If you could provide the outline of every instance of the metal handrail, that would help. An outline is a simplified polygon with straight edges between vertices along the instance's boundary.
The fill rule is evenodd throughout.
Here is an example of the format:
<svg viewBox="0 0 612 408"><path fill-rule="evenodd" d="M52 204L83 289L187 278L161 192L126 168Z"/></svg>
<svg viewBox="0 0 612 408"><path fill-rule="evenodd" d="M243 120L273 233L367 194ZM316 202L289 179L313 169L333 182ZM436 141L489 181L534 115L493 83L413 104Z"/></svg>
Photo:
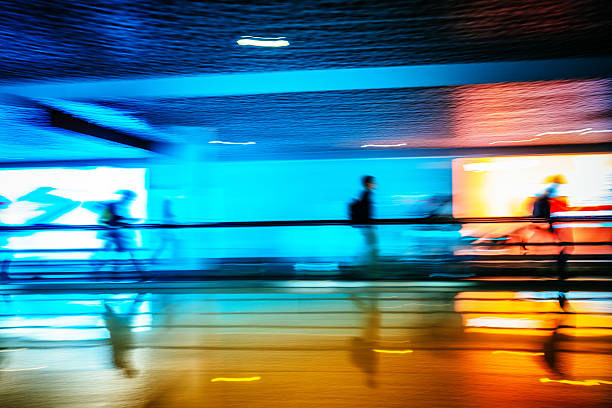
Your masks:
<svg viewBox="0 0 612 408"><path fill-rule="evenodd" d="M539 223L596 222L612 222L612 216L573 216L571 217L554 217L550 220L532 217L488 217L464 218L442 217L400 218L372 219L372 225L456 225L478 223L515 223L526 222ZM153 223L130 224L120 227L128 229L171 229L194 228L215 228L248 227L305 226L349 226L353 224L348 220L280 220L278 221L244 221L210 222L180 223L171 224ZM38 225L0 225L0 231L61 230L103 230L116 229L101 225L75 225L53 224L40 224Z"/></svg>

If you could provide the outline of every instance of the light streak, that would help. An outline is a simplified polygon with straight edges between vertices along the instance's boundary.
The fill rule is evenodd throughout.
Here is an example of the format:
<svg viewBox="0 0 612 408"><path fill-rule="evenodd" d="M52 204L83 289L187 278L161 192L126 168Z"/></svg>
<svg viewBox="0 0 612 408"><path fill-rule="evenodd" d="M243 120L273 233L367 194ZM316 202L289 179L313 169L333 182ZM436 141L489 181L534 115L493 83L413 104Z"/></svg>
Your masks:
<svg viewBox="0 0 612 408"><path fill-rule="evenodd" d="M284 39L287 38L283 36L281 37L268 37L250 36L240 36L243 38L261 39L268 40L273 40Z"/></svg>
<svg viewBox="0 0 612 408"><path fill-rule="evenodd" d="M398 144L367 144L361 145L362 148L369 147L399 147L408 145L405 143L400 143Z"/></svg>
<svg viewBox="0 0 612 408"><path fill-rule="evenodd" d="M536 135L536 136L540 136L558 134L563 134L576 133L581 134L592 130L592 128L586 128L582 129L565 131L554 131L544 132L537 134Z"/></svg>
<svg viewBox="0 0 612 408"><path fill-rule="evenodd" d="M27 350L27 348L19 348L15 349L10 349L0 350L0 353L5 352L14 352Z"/></svg>
<svg viewBox="0 0 612 408"><path fill-rule="evenodd" d="M15 369L0 369L0 372L13 372L30 371L42 369L49 367L47 366L42 366L38 367L27 368Z"/></svg>
<svg viewBox="0 0 612 408"><path fill-rule="evenodd" d="M398 350L378 349L373 349L371 350L378 353L395 354L405 354L412 353L415 351L410 349L402 350Z"/></svg>
<svg viewBox="0 0 612 408"><path fill-rule="evenodd" d="M612 129L604 129L600 130L589 130L581 133L581 134L598 133L607 133L612 132Z"/></svg>
<svg viewBox="0 0 612 408"><path fill-rule="evenodd" d="M283 38L285 37L275 38L250 37L252 38L242 38L236 41L238 44L244 46L248 46L273 47L282 47L290 45L289 41L279 38Z"/></svg>
<svg viewBox="0 0 612 408"><path fill-rule="evenodd" d="M555 380L547 378L540 378L540 382L544 383L553 382L575 385L592 386L606 384L612 385L612 381L598 380L593 379L589 380L577 381L579 380Z"/></svg>
<svg viewBox="0 0 612 408"><path fill-rule="evenodd" d="M492 317L480 317L476 318L470 318L466 320L466 327L479 327L502 328L528 328L532 329L541 327L541 322L539 321L528 318L514 318Z"/></svg>
<svg viewBox="0 0 612 408"><path fill-rule="evenodd" d="M257 143L255 142L232 142L220 141L216 140L214 141L209 141L208 143L213 144L217 144L236 145L253 145Z"/></svg>
<svg viewBox="0 0 612 408"><path fill-rule="evenodd" d="M503 354L522 355L537 356L541 356L545 354L542 352L525 352L519 351L499 350L495 350L497 351L492 351L492 354Z"/></svg>
<svg viewBox="0 0 612 408"><path fill-rule="evenodd" d="M586 128L582 129L565 131L553 131L543 132L536 135L536 137L530 139L516 140L496 141L488 143L491 145L505 143L518 143L535 141L540 139L540 136L562 134L567 134L576 133L580 135L588 134L593 133L607 133L612 132L612 129L593 130L592 128Z"/></svg>
<svg viewBox="0 0 612 408"><path fill-rule="evenodd" d="M210 380L212 382L249 382L261 380L261 376L255 376L251 377L239 377L235 378L225 377L217 377Z"/></svg>
<svg viewBox="0 0 612 408"><path fill-rule="evenodd" d="M528 142L537 140L541 139L539 137L535 137L535 138L520 140L502 141L497 141L491 142L488 144L492 145L500 143L515 143Z"/></svg>
<svg viewBox="0 0 612 408"><path fill-rule="evenodd" d="M505 328L507 329L497 328L466 328L464 331L467 333L474 333L497 334L510 335L533 336L538 336L542 337L546 336L550 336L549 332L544 330L528 329L513 329Z"/></svg>

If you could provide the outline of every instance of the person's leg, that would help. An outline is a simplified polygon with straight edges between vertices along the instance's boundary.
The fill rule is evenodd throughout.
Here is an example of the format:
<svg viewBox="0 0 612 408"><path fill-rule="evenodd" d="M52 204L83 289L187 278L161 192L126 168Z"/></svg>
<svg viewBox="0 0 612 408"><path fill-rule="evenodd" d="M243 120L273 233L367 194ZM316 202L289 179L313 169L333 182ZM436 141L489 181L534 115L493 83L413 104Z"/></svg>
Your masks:
<svg viewBox="0 0 612 408"><path fill-rule="evenodd" d="M138 272L140 275L141 280L148 280L148 276L145 272L145 268L140 263L137 259L133 250L134 249L129 249L128 251L130 259L134 268L136 272Z"/></svg>
<svg viewBox="0 0 612 408"><path fill-rule="evenodd" d="M118 276L118 274L121 269L120 264L123 263L123 256L122 254L126 252L120 230L115 230L117 231L113 231L113 245L114 247L112 263L113 263L113 271L116 276Z"/></svg>
<svg viewBox="0 0 612 408"><path fill-rule="evenodd" d="M364 234L366 246L366 264L370 272L374 273L378 272L378 258L379 254L378 243L378 237L376 228L373 226L368 226L364 228Z"/></svg>
<svg viewBox="0 0 612 408"><path fill-rule="evenodd" d="M568 276L568 262L570 255L573 251L573 245L563 245L559 247L559 252L557 256L557 272L559 280L565 280ZM573 232L571 228L557 228L551 221L550 226L550 230L552 237L553 235L554 242L561 243L561 242L568 243L573 243Z"/></svg>
<svg viewBox="0 0 612 408"><path fill-rule="evenodd" d="M517 229L509 234L508 233L508 237L511 238L517 242L521 243L520 247L521 249L521 255L527 255L527 245L533 237L535 233L534 229L537 229L537 226L533 224L528 224Z"/></svg>
<svg viewBox="0 0 612 408"><path fill-rule="evenodd" d="M123 253L127 253L130 260L133 266L135 271L139 273L141 280L147 280L147 277L144 271L144 268L139 263L135 255L134 247L135 249L136 245L131 241L132 237L129 233L131 231L122 231L118 235L117 243L118 245L118 250Z"/></svg>
<svg viewBox="0 0 612 408"><path fill-rule="evenodd" d="M98 272L102 270L109 262L108 256L112 249L113 243L109 235L104 237L104 244L101 251L99 251L97 257L95 252L90 261L91 265L94 272Z"/></svg>

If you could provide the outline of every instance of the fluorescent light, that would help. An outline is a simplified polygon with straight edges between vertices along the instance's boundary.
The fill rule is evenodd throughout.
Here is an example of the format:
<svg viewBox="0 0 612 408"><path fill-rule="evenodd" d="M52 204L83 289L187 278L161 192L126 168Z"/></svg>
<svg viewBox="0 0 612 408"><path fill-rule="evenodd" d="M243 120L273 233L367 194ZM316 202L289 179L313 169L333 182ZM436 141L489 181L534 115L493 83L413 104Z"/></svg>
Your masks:
<svg viewBox="0 0 612 408"><path fill-rule="evenodd" d="M255 142L230 142L214 140L215 141L210 141L207 143L214 144L218 144L237 145L253 145L257 143Z"/></svg>
<svg viewBox="0 0 612 408"><path fill-rule="evenodd" d="M249 45L253 46L268 47L279 47L288 46L290 43L282 37L276 37L270 38L260 37L245 36L236 42L240 45L248 46Z"/></svg>
<svg viewBox="0 0 612 408"><path fill-rule="evenodd" d="M399 147L408 145L405 143L400 143L398 144L365 144L361 146L362 148L369 147Z"/></svg>

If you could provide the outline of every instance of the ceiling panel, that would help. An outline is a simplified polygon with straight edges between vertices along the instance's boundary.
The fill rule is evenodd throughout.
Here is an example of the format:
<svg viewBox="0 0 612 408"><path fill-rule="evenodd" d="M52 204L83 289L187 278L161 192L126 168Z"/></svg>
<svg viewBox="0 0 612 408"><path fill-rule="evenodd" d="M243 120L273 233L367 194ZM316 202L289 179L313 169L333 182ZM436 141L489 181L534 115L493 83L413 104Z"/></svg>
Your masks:
<svg viewBox="0 0 612 408"><path fill-rule="evenodd" d="M256 2L152 1L80 1L4 0L0 7L0 81L75 78L117 78L187 74L243 72L432 64L437 63L519 60L610 55L610 34L611 16L606 11L607 2L600 0L533 0L529 2L498 0L431 1L294 1ZM270 37L284 36L291 46L278 48L246 47L237 45L236 40L245 35Z"/></svg>

